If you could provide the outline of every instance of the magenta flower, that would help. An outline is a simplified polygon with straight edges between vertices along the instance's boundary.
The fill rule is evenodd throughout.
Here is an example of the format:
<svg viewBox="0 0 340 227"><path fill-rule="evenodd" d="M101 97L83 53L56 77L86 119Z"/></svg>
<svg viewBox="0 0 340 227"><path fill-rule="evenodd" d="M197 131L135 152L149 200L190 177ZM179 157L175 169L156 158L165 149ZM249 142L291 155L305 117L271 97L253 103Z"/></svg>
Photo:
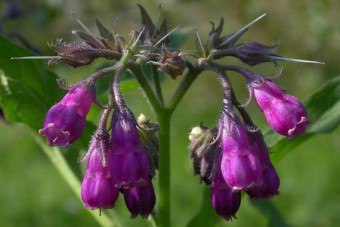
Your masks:
<svg viewBox="0 0 340 227"><path fill-rule="evenodd" d="M86 208L91 209L108 209L113 207L119 195L119 190L114 187L114 182L110 172L109 167L111 164L110 162L106 163L106 154L108 146L107 141L98 137L95 135L92 139L89 150L89 155L86 172L82 182L81 189L81 196Z"/></svg>
<svg viewBox="0 0 340 227"><path fill-rule="evenodd" d="M130 110L126 108L122 109L118 108L114 114L112 120L112 135L110 145L110 150L108 155L108 159L112 164L110 167L111 173L115 180L117 188L127 188L146 185L149 179L149 167L147 154L142 145L138 133L135 119Z"/></svg>
<svg viewBox="0 0 340 227"><path fill-rule="evenodd" d="M92 104L94 99L93 95L89 89L85 86L81 84L77 84L66 94L62 100L50 108L46 115L44 122L44 128L38 131L40 134L46 137L47 143L51 146L58 146L67 147L71 143L75 141L82 133L85 127L86 117Z"/></svg>
<svg viewBox="0 0 340 227"><path fill-rule="evenodd" d="M215 169L212 177L211 186L211 202L214 209L219 216L226 220L232 220L232 218L235 218L235 215L239 208L241 203L241 191L233 191L226 183L223 178L220 166L221 166L221 152L219 149L219 154L216 155L215 160Z"/></svg>
<svg viewBox="0 0 340 227"><path fill-rule="evenodd" d="M293 138L294 136L299 135L304 133L307 125L308 125L307 112L305 108L298 99L288 94L287 94L273 83L268 80L254 79L249 81L248 85L254 96L258 104L263 111L265 115L266 119L268 123L276 132L289 138Z"/></svg>
<svg viewBox="0 0 340 227"><path fill-rule="evenodd" d="M156 199L153 186L151 182L152 181L148 181L146 185L142 186L134 187L127 189L123 189L123 192L125 203L127 207L131 214L131 218L135 218L139 215L143 218L147 218L151 213L155 205Z"/></svg>
<svg viewBox="0 0 340 227"><path fill-rule="evenodd" d="M219 126L222 136L222 159L221 166L222 174L226 182L233 191L244 190L254 187L254 186L262 184L262 167L257 152L250 144L247 132L242 123L239 119L233 112L224 110L220 118Z"/></svg>
<svg viewBox="0 0 340 227"><path fill-rule="evenodd" d="M253 132L255 133L250 133L253 140L253 145L258 152L263 169L262 180L263 184L250 189L246 191L249 196L254 199L265 199L273 197L279 193L278 188L279 190L280 180L275 168L270 161L268 149L265 143L261 132Z"/></svg>

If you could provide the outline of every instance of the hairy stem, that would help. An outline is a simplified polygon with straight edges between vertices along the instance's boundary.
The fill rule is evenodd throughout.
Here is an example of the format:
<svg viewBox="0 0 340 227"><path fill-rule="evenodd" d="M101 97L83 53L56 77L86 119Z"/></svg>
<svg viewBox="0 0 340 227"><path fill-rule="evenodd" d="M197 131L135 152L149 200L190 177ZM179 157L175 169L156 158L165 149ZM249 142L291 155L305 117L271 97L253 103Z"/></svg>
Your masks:
<svg viewBox="0 0 340 227"><path fill-rule="evenodd" d="M160 81L160 79L159 72L158 72L156 67L154 66L152 66L154 79L156 93L159 100L161 104L165 104L164 103L162 92Z"/></svg>
<svg viewBox="0 0 340 227"><path fill-rule="evenodd" d="M167 227L171 226L170 219L171 212L170 211L171 194L170 193L170 131L171 113L168 109L164 109L157 113L157 118L160 126L159 135L158 133L159 141L159 146L160 150L159 157L159 188L158 211L158 222L159 226L163 227Z"/></svg>
<svg viewBox="0 0 340 227"><path fill-rule="evenodd" d="M139 65L130 64L129 67L129 68L133 73L144 91L149 101L153 108L156 113L161 111L162 110L162 106L150 86L150 85L147 80Z"/></svg>
<svg viewBox="0 0 340 227"><path fill-rule="evenodd" d="M180 84L174 93L174 94L170 102L169 109L172 113L174 111L181 100L191 85L200 73L202 72L203 68L202 68L198 66L192 66L194 67L189 67L189 71L186 74L182 80Z"/></svg>

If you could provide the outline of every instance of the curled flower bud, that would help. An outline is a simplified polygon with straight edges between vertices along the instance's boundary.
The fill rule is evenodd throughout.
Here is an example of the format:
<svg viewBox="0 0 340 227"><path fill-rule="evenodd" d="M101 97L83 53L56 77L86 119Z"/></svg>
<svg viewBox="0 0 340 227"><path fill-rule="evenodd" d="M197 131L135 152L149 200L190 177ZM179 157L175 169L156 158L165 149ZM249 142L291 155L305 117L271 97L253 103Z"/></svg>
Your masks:
<svg viewBox="0 0 340 227"><path fill-rule="evenodd" d="M248 43L236 46L233 51L233 55L238 58L243 62L251 66L266 62L276 62L276 60L270 57L274 56L278 56L275 50L274 51L275 46L266 46L257 42L251 42L249 43Z"/></svg>
<svg viewBox="0 0 340 227"><path fill-rule="evenodd" d="M156 131L157 132L159 127L157 123L152 122L148 120L144 114L140 114L137 121L138 123L138 131L141 141L142 144L147 154L149 166L150 180L155 174L156 169L158 169L159 150L159 146L158 139L156 135Z"/></svg>
<svg viewBox="0 0 340 227"><path fill-rule="evenodd" d="M221 170L221 150L219 150L219 154L215 158L215 169L214 173L212 177L211 192L211 199L212 205L214 209L218 215L226 220L232 220L232 218L235 218L235 215L239 208L241 203L241 191L233 191L226 183L223 178Z"/></svg>
<svg viewBox="0 0 340 227"><path fill-rule="evenodd" d="M116 182L116 187L121 188L119 187L127 188L146 185L149 178L149 169L148 158L140 139L137 129L137 124L131 111L126 108L118 108L113 115L111 124L112 130L111 146L108 157L112 164L110 170Z"/></svg>
<svg viewBox="0 0 340 227"><path fill-rule="evenodd" d="M96 49L84 44L67 44L62 42L62 40L56 40L58 41L54 44L50 45L51 49L58 53L58 56L50 60L49 63L57 63L62 62L69 65L74 68L87 65L91 63L97 56Z"/></svg>
<svg viewBox="0 0 340 227"><path fill-rule="evenodd" d="M258 157L257 151L250 145L248 136L246 130L238 117L234 114L232 109L228 110L224 110L221 116L219 125L222 135L222 148L223 154L221 166L223 176L226 182L234 191L239 190L245 190L262 184L262 166Z"/></svg>
<svg viewBox="0 0 340 227"><path fill-rule="evenodd" d="M81 84L78 84L71 89L64 97L61 101L50 108L46 115L44 122L44 128L39 131L40 134L46 137L47 143L51 146L59 146L66 147L73 142L80 136L83 131L85 127L86 120L86 116L89 110L94 99L93 95L89 89L85 86Z"/></svg>
<svg viewBox="0 0 340 227"><path fill-rule="evenodd" d="M107 161L105 160L108 147L107 141L105 138L101 138L99 135L95 135L92 139L90 144L89 151L89 155L86 172L82 182L81 191L81 196L86 208L91 209L108 209L114 207L115 202L119 195L119 190L114 187L114 183L109 169L110 163L105 163ZM104 162L106 165L104 167Z"/></svg>
<svg viewBox="0 0 340 227"><path fill-rule="evenodd" d="M208 128L202 125L193 128L189 135L190 144L189 149L193 162L194 174L201 174L201 179L207 184L211 184L211 174L214 163L214 159L215 154L216 144L210 145L213 141L213 137L214 133L213 130L208 130Z"/></svg>
<svg viewBox="0 0 340 227"><path fill-rule="evenodd" d="M147 218L151 213L155 205L156 200L153 186L151 182L152 181L148 181L146 185L137 187L133 187L128 189L123 189L123 192L125 203L128 209L131 213L131 218L135 218L139 215L143 218Z"/></svg>
<svg viewBox="0 0 340 227"><path fill-rule="evenodd" d="M263 184L250 189L246 191L249 196L254 199L264 199L273 197L279 193L278 188L279 190L280 181L279 177L274 167L270 161L268 149L265 143L261 132L252 132L254 133L249 133L251 138L253 142L254 149L257 149L259 157L263 167L263 174L262 180Z"/></svg>
<svg viewBox="0 0 340 227"><path fill-rule="evenodd" d="M292 96L287 94L273 83L268 80L266 80L262 79L251 79L248 83L248 85L256 100L256 101L264 113L267 121L271 128L273 128L276 132L289 138L293 138L294 136L299 135L304 133L307 125L308 125L307 112L305 108L299 100Z"/></svg>
<svg viewBox="0 0 340 227"><path fill-rule="evenodd" d="M166 73L171 76L172 79L176 79L178 77L176 76L182 75L186 65L183 59L180 57L179 52L180 51L175 51L171 52L165 49L163 49L163 55L160 64L160 70Z"/></svg>

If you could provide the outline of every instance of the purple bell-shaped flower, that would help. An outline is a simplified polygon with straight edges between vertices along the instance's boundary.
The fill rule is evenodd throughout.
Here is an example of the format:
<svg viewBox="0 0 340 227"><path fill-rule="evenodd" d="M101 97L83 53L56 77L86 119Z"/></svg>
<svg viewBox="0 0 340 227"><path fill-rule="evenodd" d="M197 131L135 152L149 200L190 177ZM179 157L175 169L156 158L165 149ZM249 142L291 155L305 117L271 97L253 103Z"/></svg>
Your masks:
<svg viewBox="0 0 340 227"><path fill-rule="evenodd" d="M44 128L38 131L40 134L46 137L47 143L51 146L58 146L67 147L71 143L75 141L82 133L85 127L86 120L86 116L89 111L94 99L93 95L89 88L82 84L78 84L69 90L62 100L50 108L46 115L44 122Z"/></svg>
<svg viewBox="0 0 340 227"><path fill-rule="evenodd" d="M241 203L241 191L234 191L228 186L223 178L220 166L221 166L221 160L222 156L221 151L219 149L215 157L215 163L214 172L212 176L211 183L211 202L214 209L220 217L226 220L232 220L232 218L235 218L235 215L239 208Z"/></svg>
<svg viewBox="0 0 340 227"><path fill-rule="evenodd" d="M123 193L126 205L131 214L131 218L135 218L139 215L143 218L147 218L151 213L155 205L156 199L153 186L151 181L148 181L146 185L142 186L134 187L127 189L123 189Z"/></svg>
<svg viewBox="0 0 340 227"><path fill-rule="evenodd" d="M115 180L117 188L128 188L147 185L149 178L149 167L147 154L142 145L140 139L137 129L137 124L133 115L129 109L125 107L126 108L117 108L113 116L111 125L112 129L112 135L110 143L110 149L108 157L109 160L112 164L110 168L111 173Z"/></svg>
<svg viewBox="0 0 340 227"><path fill-rule="evenodd" d="M299 100L295 98L295 97L285 93L285 92L273 83L267 80L260 78L256 79L252 78L248 81L248 85L256 100L256 101L264 113L267 121L271 128L273 128L276 132L289 138L293 138L294 136L299 135L304 133L307 125L308 125L307 112L305 108Z"/></svg>
<svg viewBox="0 0 340 227"><path fill-rule="evenodd" d="M81 189L81 196L86 208L91 209L108 209L113 207L119 195L119 191L114 185L114 181L110 172L109 167L111 165L110 160L106 160L106 155L108 148L107 140L100 137L96 134L92 139L89 150L89 154L86 172L82 182Z"/></svg>
<svg viewBox="0 0 340 227"><path fill-rule="evenodd" d="M223 151L221 166L222 174L227 184L231 187L233 191L242 190L246 190L255 186L262 184L262 167L257 152L250 144L247 132L243 124L233 111L232 109L224 109L220 118L219 127L221 133L222 153Z"/></svg>
<svg viewBox="0 0 340 227"><path fill-rule="evenodd" d="M265 143L262 135L260 131L257 132L249 133L253 143L252 144L257 151L263 168L262 179L262 184L254 187L246 191L249 196L254 199L265 199L270 198L278 194L279 190L280 180L275 168L270 161L268 149Z"/></svg>

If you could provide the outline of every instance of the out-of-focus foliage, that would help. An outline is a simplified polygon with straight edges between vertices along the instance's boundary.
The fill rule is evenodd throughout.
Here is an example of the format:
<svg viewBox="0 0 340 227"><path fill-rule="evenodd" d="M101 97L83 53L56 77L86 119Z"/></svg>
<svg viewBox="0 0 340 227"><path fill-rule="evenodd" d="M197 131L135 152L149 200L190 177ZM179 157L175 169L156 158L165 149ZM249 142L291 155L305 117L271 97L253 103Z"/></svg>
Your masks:
<svg viewBox="0 0 340 227"><path fill-rule="evenodd" d="M326 80L339 75L340 28L336 22L340 20L340 3L335 0L318 0L312 1L292 0L269 1L265 0L229 1L218 0L212 1L173 0L161 2L163 10L168 14L172 27L184 21L186 26L197 26L199 32L203 37L207 35L210 29L209 21L218 21L221 15L225 18L226 33L237 29L264 12L269 12L268 16L250 30L241 42L255 40L269 44L273 41L281 41L279 51L283 56L325 61L324 67L291 63L282 63L284 70L283 76L276 82L290 92L302 99L320 87ZM337 180L340 169L340 145L338 139L340 132L338 128L333 134L316 136L285 157L277 166L281 181L281 194L272 200L269 205L258 202L252 203L245 199L236 220L231 223L219 222L219 226L261 226L269 224L273 226L333 226L340 222L340 184ZM21 125L10 125L0 122L0 178L3 183L0 189L0 201L3 205L0 209L0 226L97 226L56 171L30 137L28 131ZM95 16L99 18L107 25L111 25L120 32L127 35L130 30L136 28L140 18L135 1L109 1L23 0L19 1L24 13L18 18L6 21L0 30L5 35L18 43L23 44L18 37L22 36L31 45L46 55L52 54L47 48L46 42L62 37L69 41L76 40L69 31L79 26L69 13L73 11L90 27L94 27ZM172 190L173 195L172 208L172 219L176 226L185 226L200 209L204 185L199 185L197 180L193 175L187 147L187 138L190 128L203 121L211 127L216 123L220 109L221 91L215 77L208 74L200 76L183 100L173 118L172 145ZM140 111L154 118L139 90L127 89L126 94L128 104L138 116ZM71 83L93 72L94 68L82 68L74 70L62 65L50 68ZM245 100L247 96L244 81L235 74L230 74L235 88ZM263 129L267 128L263 117L253 103L248 109L254 117L255 122ZM143 1L139 1L156 19L159 1ZM167 80L165 84L165 97L172 93L178 81ZM274 74L274 66L256 66L259 72ZM77 165L78 153L64 153L73 165ZM115 209L128 219L128 215L120 201ZM193 34L187 38L184 48L193 49ZM99 109L95 108L91 111L90 118L95 119ZM140 226L143 222L130 221L128 226ZM32 72L26 74L34 78ZM211 220L217 218L210 215ZM0 9L4 8L1 2ZM21 62L17 64L29 64Z"/></svg>

